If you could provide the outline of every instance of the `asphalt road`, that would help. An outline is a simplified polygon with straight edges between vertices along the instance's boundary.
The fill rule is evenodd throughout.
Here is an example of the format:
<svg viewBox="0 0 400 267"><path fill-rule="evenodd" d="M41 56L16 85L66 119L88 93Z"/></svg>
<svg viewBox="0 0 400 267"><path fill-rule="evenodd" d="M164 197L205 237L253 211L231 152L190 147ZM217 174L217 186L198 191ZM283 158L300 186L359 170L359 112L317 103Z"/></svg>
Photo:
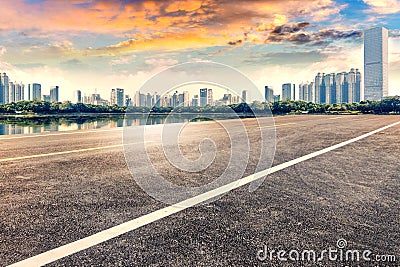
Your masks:
<svg viewBox="0 0 400 267"><path fill-rule="evenodd" d="M286 263L276 259L263 261L257 260L257 252L266 245L273 250L312 249L319 251L335 246L338 239L344 238L351 249L370 250L375 254L392 254L397 256L396 267L400 261L400 160L400 126L398 125L366 138L270 175L256 191L250 193L247 186L236 189L213 202L193 207L72 255L53 262L49 266L282 266L300 265L293 262ZM121 128L105 131L89 131L48 134L33 136L0 136L0 264L4 266L17 262L168 206L148 196L135 182L126 164L123 152ZM276 117L276 150L272 165L277 165L350 139L400 120L400 116L323 116L306 115ZM157 142L149 143L149 154L157 170L177 185L196 186L207 184L227 166L230 145L225 141L228 137L217 124L207 123L197 125L183 133L181 149L187 158L196 159L200 154L196 149L200 138L208 137L213 140L220 153L206 171L188 174L172 168L163 156L162 150ZM256 125L252 119L245 119L252 148L244 176L254 173L260 151ZM302 262L306 266L343 266L340 262L323 261L318 263Z"/></svg>

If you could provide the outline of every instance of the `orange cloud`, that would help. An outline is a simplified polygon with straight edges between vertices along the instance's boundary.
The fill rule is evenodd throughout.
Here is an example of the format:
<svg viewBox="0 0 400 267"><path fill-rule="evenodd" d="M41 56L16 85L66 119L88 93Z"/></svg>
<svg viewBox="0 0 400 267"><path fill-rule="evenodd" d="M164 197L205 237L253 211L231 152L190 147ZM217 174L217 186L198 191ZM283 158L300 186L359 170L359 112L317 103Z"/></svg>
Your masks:
<svg viewBox="0 0 400 267"><path fill-rule="evenodd" d="M136 40L132 39L118 43L118 44L109 46L104 48L101 48L89 51L93 53L116 54L127 52L136 51L153 51L160 50L171 51L202 47L219 45L221 41L219 38L213 37L206 37L193 33L177 34L171 33L163 34L159 33L155 38L145 39L140 39Z"/></svg>
<svg viewBox="0 0 400 267"><path fill-rule="evenodd" d="M337 14L344 6L337 5L333 0L306 0L302 1L294 0L285 1L267 0L249 0L243 5L243 1L233 0L213 1L209 0L179 1L168 0L162 1L153 0L135 1L103 0L71 0L67 1L55 0L49 0L35 4L28 4L23 0L15 0L3 2L0 11L0 25L4 31L24 31L29 35L36 31L39 36L45 34L83 34L87 33L104 34L127 38L128 40L108 47L92 50L98 52L113 53L117 51L140 50L174 50L235 43L250 42L263 43L267 38L268 32L280 25L295 21L299 15L309 17L314 21L327 20L333 15Z"/></svg>

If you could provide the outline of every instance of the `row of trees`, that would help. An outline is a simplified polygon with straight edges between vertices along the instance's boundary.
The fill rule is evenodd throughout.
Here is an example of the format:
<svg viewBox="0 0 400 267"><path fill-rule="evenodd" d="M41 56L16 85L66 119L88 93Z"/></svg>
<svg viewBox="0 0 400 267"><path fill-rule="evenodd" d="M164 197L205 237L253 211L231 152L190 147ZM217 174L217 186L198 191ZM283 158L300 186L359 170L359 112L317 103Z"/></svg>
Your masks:
<svg viewBox="0 0 400 267"><path fill-rule="evenodd" d="M273 114L306 113L317 113L321 114L328 113L366 113L380 114L391 113L400 114L400 96L386 98L381 101L363 101L359 103L327 104L317 104L309 102L299 101L282 101L271 103L263 103L255 100L252 104L243 103L226 106L182 107L155 107L151 108L145 107L121 107L116 105L110 106L101 106L81 103L73 104L68 101L58 103L54 103L43 101L22 101L15 103L0 105L0 113L7 114L13 114L20 113L27 114L31 113L38 114L98 113L147 113L149 112L159 114L174 112L175 113L232 113L230 112L243 113L264 112L270 109Z"/></svg>
<svg viewBox="0 0 400 267"><path fill-rule="evenodd" d="M0 105L0 113L14 114L17 113L30 114L28 113L41 114L50 114L83 113L124 113L126 109L125 107L121 107L116 105L112 106L102 106L98 105L84 104L80 103L74 104L68 101L56 103L55 102L39 101L21 101L19 102L6 104L4 105Z"/></svg>
<svg viewBox="0 0 400 267"><path fill-rule="evenodd" d="M315 113L347 113L380 114L384 114L391 113L400 114L400 97L396 96L397 97L388 97L380 101L363 101L359 103L328 104L317 104L309 102L309 103L302 101L283 101L272 103L270 103L270 107L273 114L282 114L302 112Z"/></svg>

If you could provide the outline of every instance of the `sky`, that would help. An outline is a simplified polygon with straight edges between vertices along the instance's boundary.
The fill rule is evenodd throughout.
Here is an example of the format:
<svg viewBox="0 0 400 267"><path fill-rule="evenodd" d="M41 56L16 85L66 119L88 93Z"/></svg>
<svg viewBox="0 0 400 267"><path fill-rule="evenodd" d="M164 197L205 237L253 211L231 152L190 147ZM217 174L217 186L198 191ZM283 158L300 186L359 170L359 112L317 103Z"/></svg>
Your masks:
<svg viewBox="0 0 400 267"><path fill-rule="evenodd" d="M363 51L362 30L376 26L383 26L389 29L389 95L400 95L400 0L356 0L352 1L334 0L303 0L299 1L261 0L176 1L164 0L146 1L130 0L14 0L2 2L0 12L0 71L7 73L11 80L26 84L35 82L42 83L42 93L47 93L51 85L60 85L60 100L72 99L73 91L79 89L86 95L97 91L104 98L109 98L111 88L124 88L127 94L133 95L146 80L167 67L186 62L210 61L227 64L247 75L262 91L265 85L272 86L276 94L280 94L282 83L298 83L312 81L317 72L326 73L348 71L352 68L363 70Z"/></svg>

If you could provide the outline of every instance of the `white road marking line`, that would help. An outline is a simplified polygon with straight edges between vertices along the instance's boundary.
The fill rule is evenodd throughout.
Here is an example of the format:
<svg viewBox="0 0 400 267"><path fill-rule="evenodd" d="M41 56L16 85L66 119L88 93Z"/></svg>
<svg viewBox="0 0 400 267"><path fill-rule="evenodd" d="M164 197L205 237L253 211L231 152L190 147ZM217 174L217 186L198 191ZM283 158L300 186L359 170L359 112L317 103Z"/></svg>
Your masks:
<svg viewBox="0 0 400 267"><path fill-rule="evenodd" d="M75 150L63 151L49 153L30 155L17 157L0 159L0 162L4 162L11 161L26 159L36 158L43 157L66 154L83 152L97 150L111 148L117 147L121 147L124 145L120 144L116 144L118 145L113 145L98 147L89 148L79 149Z"/></svg>
<svg viewBox="0 0 400 267"><path fill-rule="evenodd" d="M348 140L340 143L295 159L278 165L243 178L228 184L207 192L180 202L174 205L163 208L132 220L105 230L84 238L37 255L13 264L9 267L41 266L53 262L70 255L86 249L146 225L179 212L222 194L226 193L247 184L271 174L326 153L363 139L377 133L385 130L389 128L400 124L400 121Z"/></svg>
<svg viewBox="0 0 400 267"><path fill-rule="evenodd" d="M45 134L38 134L25 136L25 135L9 137L4 137L6 138L0 137L0 141L5 140L19 139L30 138L43 137L50 136L69 135L80 134L98 132L105 132L121 130L123 129L122 127L118 127L118 128L109 129L105 130L85 130L77 131L65 132L61 132Z"/></svg>
<svg viewBox="0 0 400 267"><path fill-rule="evenodd" d="M260 129L265 128L272 128L284 126L291 125L295 125L298 123L285 123L281 124L278 124L266 126L263 126L259 127Z"/></svg>
<svg viewBox="0 0 400 267"><path fill-rule="evenodd" d="M52 156L58 155L62 155L66 154L84 152L98 150L106 149L110 148L121 147L124 145L122 144L115 144L117 145L113 145L98 147L87 148L74 150L64 151L55 152L49 153L39 154L23 156L17 157L0 159L0 162L4 162L11 161L26 159L36 158ZM145 144L146 143L156 143L153 141L144 141ZM143 142L137 142L135 143L129 143L132 144L142 144Z"/></svg>

